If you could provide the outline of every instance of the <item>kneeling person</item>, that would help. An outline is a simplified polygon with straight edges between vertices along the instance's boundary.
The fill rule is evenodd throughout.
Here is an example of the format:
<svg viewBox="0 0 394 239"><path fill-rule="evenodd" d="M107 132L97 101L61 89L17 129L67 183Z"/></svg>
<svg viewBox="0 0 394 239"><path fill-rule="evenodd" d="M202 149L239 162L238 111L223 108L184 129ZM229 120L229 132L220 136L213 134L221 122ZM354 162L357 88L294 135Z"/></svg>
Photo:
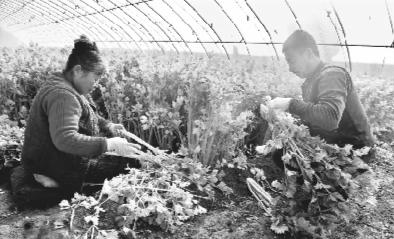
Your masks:
<svg viewBox="0 0 394 239"><path fill-rule="evenodd" d="M283 52L289 66L289 70L299 77L305 79L302 88L302 100L287 98L275 98L268 103L272 108L285 111L297 116L308 126L312 135L318 135L323 138L329 143L336 144L343 146L350 143L355 148L360 148L364 146L372 146L374 141L366 114L360 101L350 75L344 68L324 63L320 58L316 42L310 34L302 30L297 30L287 38L283 46Z"/></svg>
<svg viewBox="0 0 394 239"><path fill-rule="evenodd" d="M11 184L15 201L20 205L37 206L56 203L63 198L67 198L80 191L84 182L97 183L102 183L105 178L110 178L124 172L126 167L141 167L139 161L131 158L116 157L103 155L103 153L110 152L118 153L124 151L136 155L140 152L137 145L128 143L126 139L118 137L107 138L99 135L105 131L116 135L115 131L124 130L123 126L110 123L96 114L93 101L87 95L93 88L95 82L105 69L95 43L90 42L84 35L80 38L76 40L72 52L69 56L66 67L63 73L55 74L41 87L32 104L26 129L22 157L22 165L16 168L11 176Z"/></svg>

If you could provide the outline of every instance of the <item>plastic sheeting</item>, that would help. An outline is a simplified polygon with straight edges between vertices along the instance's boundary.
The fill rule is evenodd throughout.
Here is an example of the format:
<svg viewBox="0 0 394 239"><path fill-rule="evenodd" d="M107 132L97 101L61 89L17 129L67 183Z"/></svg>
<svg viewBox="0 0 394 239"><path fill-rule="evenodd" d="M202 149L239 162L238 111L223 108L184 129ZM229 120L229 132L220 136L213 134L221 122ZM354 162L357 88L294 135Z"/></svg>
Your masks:
<svg viewBox="0 0 394 239"><path fill-rule="evenodd" d="M315 36L325 60L390 63L394 63L394 56L392 48L388 48L394 40L392 17L394 13L394 0L219 0L23 0L2 0L0 4L0 24L24 42L36 42L42 45L51 46L71 45L74 39L83 33L103 47L118 47L135 49L139 51L152 50L183 52L221 53L230 56L235 52L241 54L281 56L281 44L292 31L300 28L308 31Z"/></svg>

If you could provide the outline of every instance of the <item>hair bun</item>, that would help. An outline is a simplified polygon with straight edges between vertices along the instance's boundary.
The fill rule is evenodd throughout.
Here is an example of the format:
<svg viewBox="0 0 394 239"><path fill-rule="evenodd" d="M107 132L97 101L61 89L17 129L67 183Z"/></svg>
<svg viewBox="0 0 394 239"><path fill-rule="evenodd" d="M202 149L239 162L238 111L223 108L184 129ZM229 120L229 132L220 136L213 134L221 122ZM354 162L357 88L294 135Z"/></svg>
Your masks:
<svg viewBox="0 0 394 239"><path fill-rule="evenodd" d="M73 52L81 52L94 51L98 52L98 49L95 43L89 40L86 35L81 35L79 39L74 40L74 47Z"/></svg>

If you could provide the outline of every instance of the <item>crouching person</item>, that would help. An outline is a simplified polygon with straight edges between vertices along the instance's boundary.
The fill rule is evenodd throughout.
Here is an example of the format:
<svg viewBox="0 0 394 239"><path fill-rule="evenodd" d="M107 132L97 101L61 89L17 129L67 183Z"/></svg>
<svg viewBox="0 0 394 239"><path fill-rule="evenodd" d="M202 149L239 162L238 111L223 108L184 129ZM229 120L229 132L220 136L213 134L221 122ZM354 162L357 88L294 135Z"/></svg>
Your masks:
<svg viewBox="0 0 394 239"><path fill-rule="evenodd" d="M284 44L283 49L290 71L299 77L305 79L302 88L302 100L289 98L282 98L278 97L269 102L269 106L275 109L285 111L297 116L309 127L312 135L318 135L330 143L342 146L350 144L357 148L361 148L365 146L371 146L375 143L366 114L357 93L350 75L344 68L325 63L320 58L318 49L314 38L308 33L301 30L297 30L287 38Z"/></svg>
<svg viewBox="0 0 394 239"><path fill-rule="evenodd" d="M315 136L319 136L324 139L329 143L338 145L342 147L350 143L354 148L358 149L367 146L373 146L375 142L367 116L358 96L357 92L350 75L344 68L323 62L320 57L317 45L314 39L308 32L301 30L297 30L288 37L283 46L283 52L289 66L289 70L299 77L305 79L302 85L302 99L283 98L277 97L269 102L269 106L274 109L282 111L286 111L300 118L303 123L309 127L311 135ZM274 159L280 162L281 152L275 152ZM364 161L369 161L372 156L372 151L370 154L364 157Z"/></svg>
<svg viewBox="0 0 394 239"><path fill-rule="evenodd" d="M31 207L49 206L55 204L64 198L69 198L76 192L80 192L84 182L95 183L102 183L105 178L110 178L124 172L126 167L141 167L137 159L111 156L103 154L107 152L123 153L127 151L131 156L139 154L138 146L127 142L127 140L119 137L108 138L100 136L102 132L109 132L116 136L116 131L123 130L123 126L110 123L96 114L95 109L90 97L86 96L93 88L95 82L103 72L104 68L96 44L89 41L84 35L76 40L72 52L69 56L64 73L55 74L48 79L40 89L31 106L29 119L26 127L21 166L15 168L11 176L11 186L16 204L22 207Z"/></svg>

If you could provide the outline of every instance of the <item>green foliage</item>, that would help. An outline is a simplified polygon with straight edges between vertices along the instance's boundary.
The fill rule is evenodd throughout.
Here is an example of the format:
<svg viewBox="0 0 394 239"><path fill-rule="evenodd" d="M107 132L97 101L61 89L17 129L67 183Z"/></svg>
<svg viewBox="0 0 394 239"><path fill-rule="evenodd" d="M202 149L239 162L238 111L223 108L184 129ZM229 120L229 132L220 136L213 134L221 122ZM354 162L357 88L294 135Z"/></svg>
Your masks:
<svg viewBox="0 0 394 239"><path fill-rule="evenodd" d="M174 148L173 142L178 140L178 147L186 149L189 156L207 165L214 165L220 158L232 158L238 142L243 139L245 134L244 129L249 121L249 113L235 112L234 106L238 104L243 95L238 87L234 87L235 78L240 74L239 69L233 70L228 66L224 66L228 71L226 77L219 75L217 69L217 59L200 60L183 58L184 64L175 63L167 59L150 58L150 61L145 62L131 66L127 61L110 60L111 67L108 73L100 82L100 86L111 120L125 124L127 129L146 141L167 150Z"/></svg>
<svg viewBox="0 0 394 239"><path fill-rule="evenodd" d="M103 50L104 58L108 64L108 71L98 84L109 120L124 124L127 129L146 141L162 149L171 150L177 147L184 158L155 156L145 158L146 168L142 170L131 170L129 174L119 176L105 183L101 196L97 198L77 196L70 207L74 209L87 206L91 213L86 216L86 222L90 222L90 234L105 237L98 223L108 194L119 208L120 224L126 233L133 233L135 222L144 220L154 225L158 225L167 230L172 230L186 219L203 212L197 201L201 197L213 197L213 187L226 192L232 191L220 179L219 172L206 167L215 165L248 169L248 157L236 150L246 134L244 130L254 118L251 112L257 114L259 104L264 102L265 95L299 97L301 81L288 73L283 62L275 63L263 59L243 57L230 61L219 55L204 59L198 55L161 55L147 54L136 59L133 51L114 52ZM349 147L341 148L324 143L320 139L310 136L307 130L287 115L275 117L268 111L264 116L271 124L272 139L257 150L264 154L280 149L284 151L285 177L270 184L265 177L264 171L258 168L250 168L256 179L277 193L271 228L278 233L303 233L319 237L329 234L337 223L348 216L346 208L347 201L355 188L366 187L368 177L359 182L352 177L359 172L367 169L359 158L363 152L353 150ZM33 46L28 48L9 49L1 47L0 68L0 150L0 167L19 160L23 139L23 128L16 127L25 125L29 108L37 91L51 73L62 70L70 49L52 49ZM393 130L394 120L393 86L387 79L363 79L355 79L355 84L376 134ZM393 158L390 145L375 148L377 158ZM364 194L362 200L372 202L371 194Z"/></svg>
<svg viewBox="0 0 394 239"><path fill-rule="evenodd" d="M98 84L105 107L100 109L107 111L109 119L115 122L123 123L127 129L149 143L167 150L176 150L182 147L188 150L189 156L212 165L221 157L231 158L238 141L243 138L243 129L247 123L245 115L241 116L241 121L236 120L239 115L230 115L232 104L228 100L242 97L239 90L243 87L252 87L256 89L257 82L249 75L254 74L252 69L245 75L242 66L250 63L245 61L236 62L239 66L230 65L220 57L209 59L186 56L165 56L147 55L136 60L131 51L113 52L104 50L103 54L108 66L108 71ZM9 49L5 48L0 49L3 57L0 63L0 113L6 114L21 126L25 125L31 103L39 88L50 74L62 70L67 58L68 49L50 49L33 46L28 48ZM238 83L234 88L234 83L241 77L246 78L240 83L249 85L243 86ZM218 73L217 68L224 68ZM266 82L260 81L265 86Z"/></svg>
<svg viewBox="0 0 394 239"><path fill-rule="evenodd" d="M24 133L24 129L18 127L16 122L9 120L7 115L0 115L0 171L5 167L9 167L9 168L13 167L19 163L22 149Z"/></svg>
<svg viewBox="0 0 394 239"><path fill-rule="evenodd" d="M51 73L60 70L66 59L63 49L54 51L49 48L43 48L35 47L25 48L21 47L16 49L0 48L1 57L0 62L0 114L7 114L12 120L17 121L20 125L24 125L28 115L28 111L31 103L40 86Z"/></svg>
<svg viewBox="0 0 394 239"><path fill-rule="evenodd" d="M287 113L280 113L268 112L267 117L273 137L264 145L257 147L257 151L262 154L267 154L277 150L283 150L284 178L281 182L275 181L271 185L278 190L279 194L274 200L275 204L272 213L272 224L271 229L278 233L288 232L294 235L307 235L318 238L324 238L331 233L334 228L349 216L347 200L358 186L352 177L370 169L363 161L359 158L369 152L369 148L364 148L360 150L353 150L351 144L342 148L335 145L328 144L319 138L310 136L308 129L302 125L298 125L297 121Z"/></svg>
<svg viewBox="0 0 394 239"><path fill-rule="evenodd" d="M390 131L394 130L394 88L393 84L389 80L381 79L372 79L368 78L364 79L361 78L355 81L357 88L359 92L359 96L367 114L370 122L374 131L378 134L383 131Z"/></svg>
<svg viewBox="0 0 394 239"><path fill-rule="evenodd" d="M129 173L112 178L111 180L105 181L98 197L87 197L76 194L70 203L63 201L60 206L66 209L70 208L74 211L81 207L88 209L84 217L86 222L90 222L90 226L86 233L96 230L99 233L100 218L105 217L105 212L108 211L108 206L114 204L105 204L109 200L115 203L116 207L116 213L115 218L117 227L125 231L135 231L139 229L138 225L142 221L151 225L159 226L164 230L169 231L173 231L186 220L200 214L206 213L206 209L199 205L198 199L213 200L215 192L214 187L228 195L233 191L220 181L220 177L217 170L211 170L200 163L186 157L179 158L179 156L173 155L161 155L157 156L149 155L144 155L140 159L144 164L143 169L129 169Z"/></svg>

